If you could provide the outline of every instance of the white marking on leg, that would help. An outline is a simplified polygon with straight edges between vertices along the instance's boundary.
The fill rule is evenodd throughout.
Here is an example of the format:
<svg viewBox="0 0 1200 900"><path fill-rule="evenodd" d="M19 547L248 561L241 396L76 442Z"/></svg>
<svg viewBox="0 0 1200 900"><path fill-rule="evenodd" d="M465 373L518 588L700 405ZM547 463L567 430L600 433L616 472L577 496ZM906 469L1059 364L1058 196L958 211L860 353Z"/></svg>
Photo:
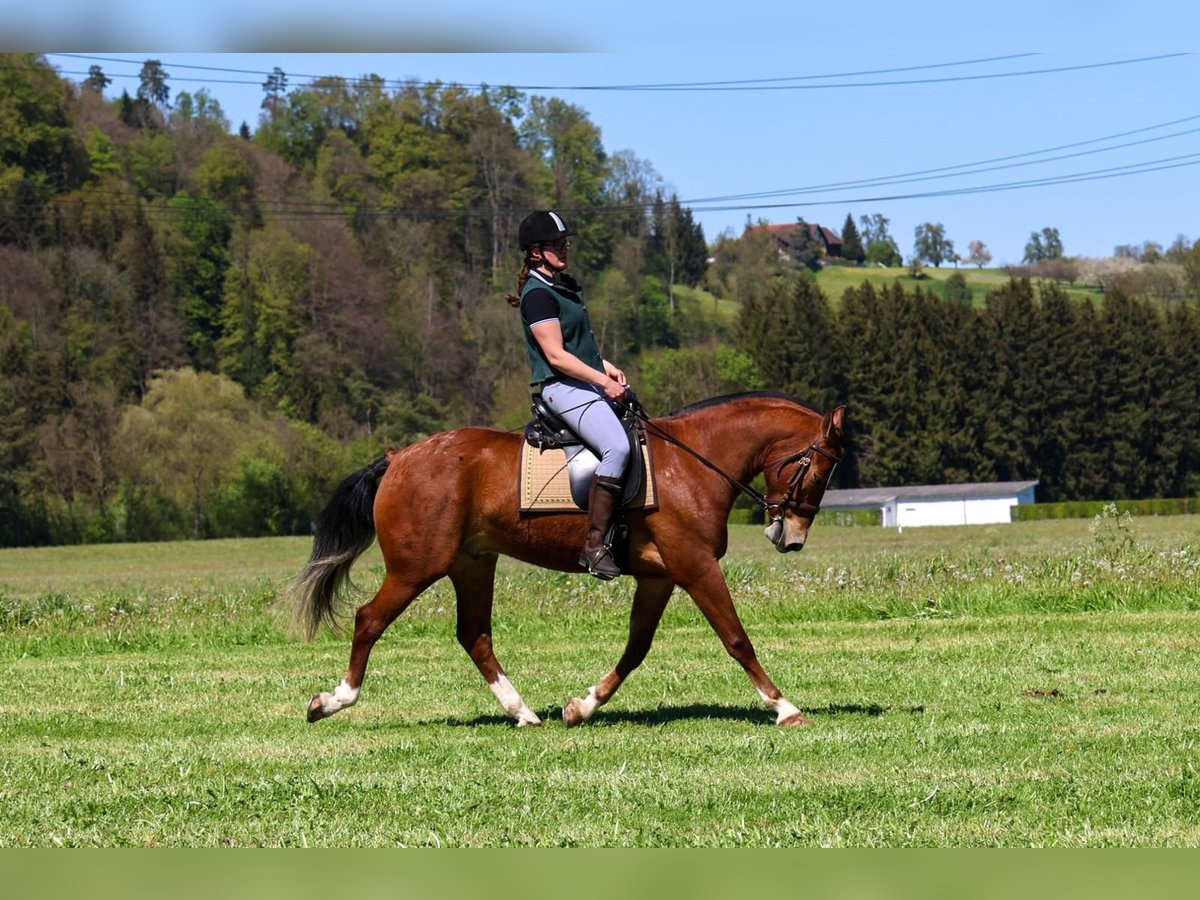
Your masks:
<svg viewBox="0 0 1200 900"><path fill-rule="evenodd" d="M784 697L781 695L777 700L773 700L760 690L759 692L760 696L764 702L773 707L777 714L777 724L781 723L792 716L800 713L800 710Z"/></svg>
<svg viewBox="0 0 1200 900"><path fill-rule="evenodd" d="M332 698L339 704L338 709L346 708L355 704L359 698L360 688L352 688L345 679L343 680L336 689Z"/></svg>
<svg viewBox="0 0 1200 900"><path fill-rule="evenodd" d="M589 690L587 697L578 699L579 708L583 721L589 720L594 713L602 704L597 697L597 686L593 685Z"/></svg>
<svg viewBox="0 0 1200 900"><path fill-rule="evenodd" d="M322 692L318 695L321 705L322 718L330 716L345 708L354 705L357 701L359 694L359 690L350 686L344 679L335 690L333 694Z"/></svg>
<svg viewBox="0 0 1200 900"><path fill-rule="evenodd" d="M504 673L500 674L495 682L489 685L505 712L515 719L519 727L530 725L542 725L541 720L529 708Z"/></svg>

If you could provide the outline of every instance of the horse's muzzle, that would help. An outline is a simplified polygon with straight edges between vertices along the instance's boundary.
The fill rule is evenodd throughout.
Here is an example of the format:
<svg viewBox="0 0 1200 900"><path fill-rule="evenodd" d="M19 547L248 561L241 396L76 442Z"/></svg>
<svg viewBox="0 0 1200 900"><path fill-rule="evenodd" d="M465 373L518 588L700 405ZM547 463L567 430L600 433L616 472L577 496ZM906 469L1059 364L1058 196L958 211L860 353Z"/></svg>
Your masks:
<svg viewBox="0 0 1200 900"><path fill-rule="evenodd" d="M775 519L764 529L764 533L780 553L792 552L802 550L805 541L788 540L788 532L783 519Z"/></svg>

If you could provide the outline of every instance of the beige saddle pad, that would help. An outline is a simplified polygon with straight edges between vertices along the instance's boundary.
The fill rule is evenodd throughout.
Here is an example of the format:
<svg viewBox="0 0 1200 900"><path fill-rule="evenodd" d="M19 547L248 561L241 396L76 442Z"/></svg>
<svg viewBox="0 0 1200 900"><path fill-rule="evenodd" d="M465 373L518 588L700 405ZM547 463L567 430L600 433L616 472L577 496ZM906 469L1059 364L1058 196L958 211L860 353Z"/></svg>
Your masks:
<svg viewBox="0 0 1200 900"><path fill-rule="evenodd" d="M519 472L519 496L521 512L554 512L571 511L582 512L572 497L566 452L561 449L540 450L523 441ZM642 443L641 448L645 472L642 490L623 507L627 510L657 509L657 502L655 478L648 445Z"/></svg>

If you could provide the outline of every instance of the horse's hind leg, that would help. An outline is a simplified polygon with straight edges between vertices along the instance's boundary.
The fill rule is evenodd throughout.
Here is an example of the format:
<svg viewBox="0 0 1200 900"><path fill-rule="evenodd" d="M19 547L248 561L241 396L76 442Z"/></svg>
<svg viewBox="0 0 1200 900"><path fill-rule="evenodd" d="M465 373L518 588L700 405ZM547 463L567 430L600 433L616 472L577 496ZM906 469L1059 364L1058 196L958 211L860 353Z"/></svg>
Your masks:
<svg viewBox="0 0 1200 900"><path fill-rule="evenodd" d="M528 706L509 680L494 654L491 619L494 593L494 580L497 557L493 555L474 557L465 554L460 556L448 573L456 591L457 605L457 638L476 666L508 715L515 719L518 726L542 725L541 720Z"/></svg>
<svg viewBox="0 0 1200 900"><path fill-rule="evenodd" d="M416 597L436 579L430 578L416 584L405 580L389 571L374 598L357 611L349 667L345 678L333 693L321 692L313 697L308 708L307 719L311 724L357 703L372 647L390 624L407 608Z"/></svg>
<svg viewBox="0 0 1200 900"><path fill-rule="evenodd" d="M587 721L599 707L607 703L629 674L642 663L649 650L658 625L675 584L669 579L639 578L631 609L629 638L625 649L615 668L597 684L591 687L586 698L573 698L563 710L564 721L569 728Z"/></svg>

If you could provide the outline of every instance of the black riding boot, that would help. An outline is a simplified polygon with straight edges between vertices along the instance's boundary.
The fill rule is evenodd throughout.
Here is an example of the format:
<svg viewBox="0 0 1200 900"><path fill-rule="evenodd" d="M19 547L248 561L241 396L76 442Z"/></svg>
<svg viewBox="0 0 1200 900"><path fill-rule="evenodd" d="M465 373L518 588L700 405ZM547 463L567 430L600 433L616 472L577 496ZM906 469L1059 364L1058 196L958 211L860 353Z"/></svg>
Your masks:
<svg viewBox="0 0 1200 900"><path fill-rule="evenodd" d="M618 509L623 487L622 480L605 476L594 476L590 490L588 503L589 527L586 541L579 557L579 564L587 569L590 574L604 580L610 580L620 575L621 571L615 562L609 547L605 546L604 539Z"/></svg>

